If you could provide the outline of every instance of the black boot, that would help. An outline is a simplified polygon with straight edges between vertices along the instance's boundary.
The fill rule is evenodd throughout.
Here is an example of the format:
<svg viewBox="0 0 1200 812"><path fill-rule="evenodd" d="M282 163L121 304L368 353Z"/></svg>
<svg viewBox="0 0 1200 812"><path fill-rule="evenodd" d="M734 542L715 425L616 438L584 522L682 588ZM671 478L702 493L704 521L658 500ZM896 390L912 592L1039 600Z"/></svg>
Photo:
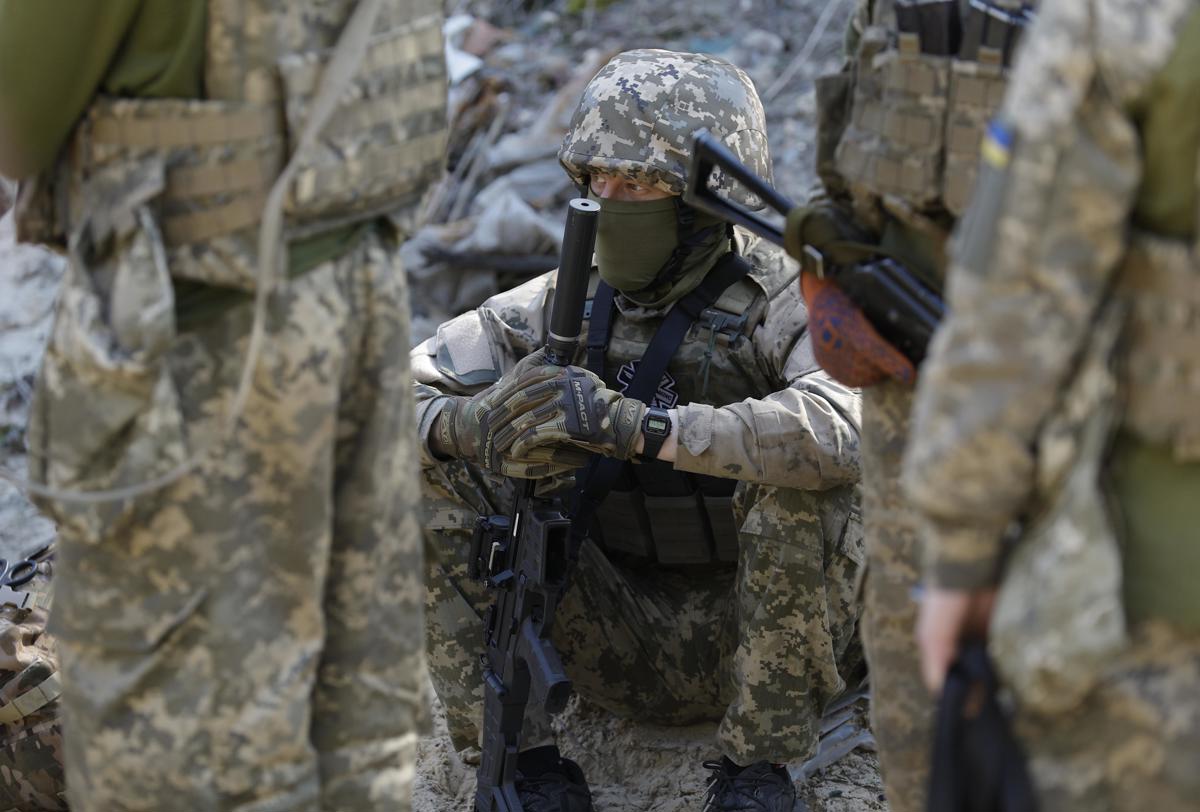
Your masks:
<svg viewBox="0 0 1200 812"><path fill-rule="evenodd" d="M782 766L763 761L756 762L746 767L740 767L725 757L717 761L704 762L703 766L711 770L708 789L705 799L704 812L802 812L805 808L802 801L798 802L794 785L786 769Z"/></svg>
<svg viewBox="0 0 1200 812"><path fill-rule="evenodd" d="M579 765L572 760L561 757L557 747L550 745L519 753L515 783L520 800L526 812L593 812L590 789Z"/></svg>

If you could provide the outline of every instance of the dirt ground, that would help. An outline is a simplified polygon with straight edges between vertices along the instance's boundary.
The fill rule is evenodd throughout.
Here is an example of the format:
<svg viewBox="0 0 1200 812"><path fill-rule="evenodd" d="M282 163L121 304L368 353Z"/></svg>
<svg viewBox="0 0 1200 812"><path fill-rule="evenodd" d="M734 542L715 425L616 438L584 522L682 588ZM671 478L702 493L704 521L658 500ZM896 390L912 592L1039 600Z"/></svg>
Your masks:
<svg viewBox="0 0 1200 812"><path fill-rule="evenodd" d="M552 150L521 150L539 138L552 149L559 134L543 127L548 109L588 59L632 47L660 47L716 53L746 68L766 101L777 185L799 199L813 182L814 76L836 68L850 2L843 0L700 0L682 4L629 0L613 3L563 0L531 4L522 0L450 0L447 10L490 22L499 36L494 43L472 43L482 62L477 72L459 85L460 102L484 88L505 97L505 126L490 126L487 114L460 120L459 158L473 138L492 148L506 135L518 155L502 169L495 159L476 172L458 171L457 203L447 204L448 215L433 219L436 240L469 232L479 213L473 201L480 189L510 172L514 184L533 171L553 173ZM600 812L699 810L707 775L700 762L717 757L713 726L664 728L616 718L576 698L558 722L560 747L584 766ZM0 220L0 464L12 471L24 469L22 432L62 261L45 251L14 244L10 216ZM862 747L800 782L801 792L812 812L873 812L886 809L875 754ZM474 783L473 753L454 753L438 710L434 730L422 743L415 791L417 812L468 809ZM422 267L422 255L409 262L414 281L414 339L424 338L439 320L512 281L511 273L490 268L459 273L451 297L445 287L418 284L444 271ZM13 487L0 481L0 556L35 550L53 536L53 529ZM863 729L866 704L859 701L842 731ZM538 214L552 211L558 203L525 195ZM476 133L492 129L490 140Z"/></svg>
<svg viewBox="0 0 1200 812"><path fill-rule="evenodd" d="M556 724L559 746L567 756L579 761L590 783L597 812L700 812L708 774L701 762L719 757L715 744L715 724L670 729L619 718L575 698ZM875 754L869 750L857 749L797 786L810 812L881 812L887 809ZM469 809L475 786L472 753L460 754L453 752L439 710L434 735L422 740L413 808L418 812L437 812ZM856 705L857 723L865 712L865 702Z"/></svg>

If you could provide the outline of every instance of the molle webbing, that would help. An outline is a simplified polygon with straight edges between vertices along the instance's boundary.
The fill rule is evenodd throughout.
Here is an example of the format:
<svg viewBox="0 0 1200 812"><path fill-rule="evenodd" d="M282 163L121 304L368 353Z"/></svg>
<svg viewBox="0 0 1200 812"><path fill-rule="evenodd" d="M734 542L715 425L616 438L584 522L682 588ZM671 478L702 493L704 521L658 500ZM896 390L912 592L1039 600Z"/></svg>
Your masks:
<svg viewBox="0 0 1200 812"><path fill-rule="evenodd" d="M44 708L59 697L62 691L62 686L57 673L51 673L42 682L19 695L6 705L0 705L0 724L14 724Z"/></svg>
<svg viewBox="0 0 1200 812"><path fill-rule="evenodd" d="M1142 441L1170 446L1178 462L1200 461L1200 353L1200 267L1196 247L1186 241L1134 233L1121 272L1120 287L1131 303L1125 347L1121 365L1126 403L1125 426Z"/></svg>
<svg viewBox="0 0 1200 812"><path fill-rule="evenodd" d="M253 289L258 228L267 195L294 148L333 50L320 49L282 57L271 69L280 99L265 103L212 99L100 99L89 111L68 152L62 233L70 235L95 208L120 207L127 201L108 200L88 183L91 176L150 170L162 172L163 190L152 202L176 277L243 289ZM286 237L293 240L382 214L414 201L440 171L446 142L446 86L440 15L431 2L419 2L433 10L371 38L363 62L314 148L302 155L285 204Z"/></svg>
<svg viewBox="0 0 1200 812"><path fill-rule="evenodd" d="M446 142L446 81L440 13L437 4L424 1L412 5L428 7L424 15L371 39L364 64L320 139L319 146L298 170L287 209L289 222L325 228L331 218L342 223L377 214L415 198L439 172ZM289 132L294 134L306 119L317 81L330 52L289 55L279 63Z"/></svg>
<svg viewBox="0 0 1200 812"><path fill-rule="evenodd" d="M241 102L170 99L100 99L94 104L76 133L67 160L68 187L63 230L69 234L86 226L96 231L108 211L129 211L147 201L152 207L168 256L173 277L249 291L254 289L257 267L257 232L270 187L285 165L287 142L280 112ZM138 184L127 184L121 178L160 177L161 189L148 200ZM136 196L121 191L125 188L140 190Z"/></svg>
<svg viewBox="0 0 1200 812"><path fill-rule="evenodd" d="M870 195L894 195L922 212L943 208L958 217L964 212L977 175L979 150L985 126L999 108L1006 85L1006 71L997 56L984 49L978 61L922 54L915 36L901 34L898 47L872 55L864 54L859 65L851 117L836 153L837 168L852 185Z"/></svg>
<svg viewBox="0 0 1200 812"><path fill-rule="evenodd" d="M622 478L597 508L598 542L608 551L621 553L667 565L705 564L715 562L731 563L737 560L738 534L733 511L734 481L676 471L669 463L655 462L626 466Z"/></svg>
<svg viewBox="0 0 1200 812"><path fill-rule="evenodd" d="M699 482L702 478L678 474L673 469L654 462L644 466L648 471L629 470L635 466L613 458L595 457L581 478L572 498L573 533L579 538L594 531L593 518L599 519L604 547L669 564L694 564L736 560L737 544L732 518L732 489L719 482ZM751 265L736 253L724 255L696 289L675 303L656 331L624 393L650 405L669 364L694 322L730 287L749 273ZM612 290L602 281L594 296L587 340L589 370L604 372L604 354L611 331L615 308Z"/></svg>

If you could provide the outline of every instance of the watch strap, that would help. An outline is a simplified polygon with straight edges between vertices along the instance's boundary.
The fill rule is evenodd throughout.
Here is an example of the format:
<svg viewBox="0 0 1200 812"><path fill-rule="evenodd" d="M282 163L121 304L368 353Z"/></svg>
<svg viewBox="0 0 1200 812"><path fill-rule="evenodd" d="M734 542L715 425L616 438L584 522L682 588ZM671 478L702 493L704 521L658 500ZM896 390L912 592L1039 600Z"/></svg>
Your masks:
<svg viewBox="0 0 1200 812"><path fill-rule="evenodd" d="M642 431L644 439L643 448L640 456L645 460L656 460L660 451L672 429L672 422L668 410L656 407L650 407L646 410L642 423Z"/></svg>

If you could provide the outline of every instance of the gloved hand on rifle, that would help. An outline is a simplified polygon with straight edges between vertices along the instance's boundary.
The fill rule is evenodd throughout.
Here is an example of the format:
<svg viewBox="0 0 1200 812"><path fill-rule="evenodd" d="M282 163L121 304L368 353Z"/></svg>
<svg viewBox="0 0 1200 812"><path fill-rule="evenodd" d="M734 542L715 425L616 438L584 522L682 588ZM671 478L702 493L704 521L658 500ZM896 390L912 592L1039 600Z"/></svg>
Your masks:
<svg viewBox="0 0 1200 812"><path fill-rule="evenodd" d="M571 446L540 443L533 447L523 447L524 452L518 460L497 442L503 437L511 446L511 433L500 434L513 422L507 412L498 407L511 400L514 404L521 403L519 395L532 387L559 378L565 369L551 364L546 360L544 350L538 350L520 361L516 366L492 385L471 397L455 396L447 399L431 431L430 442L435 454L479 463L485 470L502 476L535 479L565 474L588 463L589 456L587 452Z"/></svg>
<svg viewBox="0 0 1200 812"><path fill-rule="evenodd" d="M525 386L511 390L503 400L488 413L488 422L498 430L492 440L496 451L516 461L540 459L543 453L565 453L570 449L624 459L632 458L642 431L642 423L647 407L640 401L606 388L596 375L578 366L554 368L558 374L528 379Z"/></svg>
<svg viewBox="0 0 1200 812"><path fill-rule="evenodd" d="M785 233L785 243L788 253L802 264L801 289L808 309L809 329L817 362L834 379L848 386L865 387L891 379L910 384L915 380L916 370L911 361L876 330L858 305L829 278L817 275L815 265L817 259L833 268L870 260L877 250L867 234L856 228L848 216L832 202L818 200L807 206L798 207L789 213Z"/></svg>

